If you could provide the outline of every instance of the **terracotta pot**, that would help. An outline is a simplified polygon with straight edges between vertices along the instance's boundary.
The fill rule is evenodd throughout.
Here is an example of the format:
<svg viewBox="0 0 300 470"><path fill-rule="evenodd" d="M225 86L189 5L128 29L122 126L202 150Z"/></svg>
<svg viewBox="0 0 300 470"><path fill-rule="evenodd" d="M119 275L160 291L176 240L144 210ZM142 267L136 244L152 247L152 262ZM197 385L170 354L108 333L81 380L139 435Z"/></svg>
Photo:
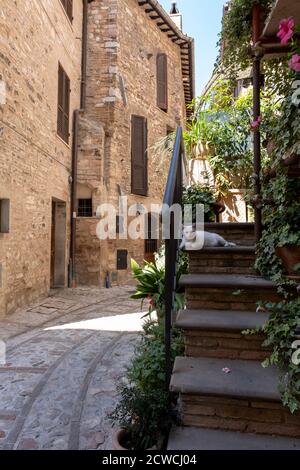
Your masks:
<svg viewBox="0 0 300 470"><path fill-rule="evenodd" d="M124 448L121 444L122 439L126 436L126 430L122 429L113 433L112 440L112 442L113 450L124 451L128 451L128 449ZM149 449L144 449L147 450L157 450L157 447L155 446Z"/></svg>
<svg viewBox="0 0 300 470"><path fill-rule="evenodd" d="M293 276L297 275L297 273L294 269L295 265L299 264L300 262L300 246L286 245L287 246L280 247L276 247L275 251L277 256L281 259L284 266L288 274L288 275Z"/></svg>

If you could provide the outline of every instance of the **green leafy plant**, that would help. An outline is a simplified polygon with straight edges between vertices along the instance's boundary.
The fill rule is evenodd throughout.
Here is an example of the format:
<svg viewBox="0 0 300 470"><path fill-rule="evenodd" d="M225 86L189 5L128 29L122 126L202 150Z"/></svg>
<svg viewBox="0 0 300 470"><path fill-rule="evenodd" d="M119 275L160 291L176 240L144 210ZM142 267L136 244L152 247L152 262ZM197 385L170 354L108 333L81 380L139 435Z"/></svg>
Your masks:
<svg viewBox="0 0 300 470"><path fill-rule="evenodd" d="M201 185L200 183L196 183L196 184L186 187L183 192L183 205L192 205L192 214L193 224L196 220L196 205L202 204L204 207L204 222L215 222L215 217L214 212L212 206L216 201L215 191L207 186Z"/></svg>
<svg viewBox="0 0 300 470"><path fill-rule="evenodd" d="M208 161L213 172L216 190L215 194L216 198L227 195L230 188L244 189L250 193L252 187L253 161L253 151L251 125L252 121L253 95L253 87L249 86L235 99L233 93L234 82L223 77L216 80L207 93L199 99L194 101L195 112L192 120L184 136L189 156L193 158L205 148L205 157ZM267 87L261 94L261 106L263 118L260 128L263 142L267 143L269 131L276 119L281 103ZM266 148L262 148L262 166L266 169L269 165L270 159Z"/></svg>
<svg viewBox="0 0 300 470"><path fill-rule="evenodd" d="M263 362L263 366L276 365L281 371L281 377L280 390L282 394L284 405L288 406L291 412L293 413L300 409L300 366L294 363L293 358L294 350L292 346L295 339L295 330L300 324L300 297L292 300L286 300L276 303L268 303L264 304L264 308L269 312L269 319L262 328L254 331L246 332L251 334L255 333L262 332L266 335L266 340L262 345L272 350L270 356Z"/></svg>
<svg viewBox="0 0 300 470"><path fill-rule="evenodd" d="M160 250L155 257L155 263L145 262L144 266L140 266L135 260L131 260L131 265L133 276L137 280L136 290L132 297L133 299L137 299L142 301L149 300L149 309L148 316L155 310L160 320L164 318L165 292L165 252L163 244ZM179 279L181 275L187 273L187 267L188 263L186 254L180 252L176 275L177 281L177 288L175 294L175 310L177 310L184 307L185 299L183 291L179 286Z"/></svg>
<svg viewBox="0 0 300 470"><path fill-rule="evenodd" d="M165 436L177 418L170 401L170 395L165 386L165 365L164 330L162 325L154 321L149 321L144 324L144 328L140 342L137 346L134 358L128 369L126 382L119 386L120 399L115 409L109 416L113 424L119 426L126 431L126 437L123 443L124 447L135 450L144 450L156 445ZM173 359L183 353L183 339L180 331L174 328L171 354Z"/></svg>
<svg viewBox="0 0 300 470"><path fill-rule="evenodd" d="M262 330L266 335L265 345L272 350L270 357L264 362L264 367L274 363L283 371L280 386L284 405L288 406L292 413L300 409L300 366L292 360L294 350L292 346L295 338L295 332L300 323L300 300L295 293L295 283L285 278L280 260L276 256L275 248L287 245L300 245L300 179L289 176L288 168L283 167L283 159L294 153L300 154L300 125L299 121L300 113L298 95L294 94L297 87L297 74L289 72L285 76L285 82L283 87L281 79L277 77L277 72L273 76L272 85L276 91L281 93L280 101L281 105L274 123L270 131L269 140L272 144L271 159L271 170L267 172L263 181L262 200L264 229L262 237L258 246L256 267L263 276L271 279L277 283L279 293L285 298L282 302L268 304L265 306L270 315L269 319Z"/></svg>
<svg viewBox="0 0 300 470"><path fill-rule="evenodd" d="M223 55L222 59L224 67L230 70L231 74L240 70L246 69L250 64L251 57L249 53L249 47L251 43L252 29L252 11L253 5L257 0L231 0L229 6L228 12L224 15L222 31L220 39L220 46L223 50ZM266 17L275 0L258 0L258 3L264 8L264 16Z"/></svg>

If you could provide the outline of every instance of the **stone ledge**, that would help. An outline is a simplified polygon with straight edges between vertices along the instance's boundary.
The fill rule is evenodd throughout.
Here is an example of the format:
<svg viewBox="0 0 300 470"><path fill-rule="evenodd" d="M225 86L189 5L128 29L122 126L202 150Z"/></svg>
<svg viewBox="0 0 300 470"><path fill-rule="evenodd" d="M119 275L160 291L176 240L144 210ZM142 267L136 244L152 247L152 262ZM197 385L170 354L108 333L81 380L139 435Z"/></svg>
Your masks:
<svg viewBox="0 0 300 470"><path fill-rule="evenodd" d="M229 397L243 399L281 402L281 397L278 389L279 377L279 372L275 367L263 368L260 362L224 359L206 358L176 357L170 387L170 391L183 394L202 395L221 397ZM223 372L224 367L229 368L231 372L227 373Z"/></svg>
<svg viewBox="0 0 300 470"><path fill-rule="evenodd" d="M240 332L244 330L257 328L263 326L268 319L268 314L261 312L257 313L252 311L203 310L195 310L190 309L186 310L179 310L176 322L176 326L184 330L221 331L231 331Z"/></svg>
<svg viewBox="0 0 300 470"><path fill-rule="evenodd" d="M180 287L203 287L216 288L239 289L246 289L250 290L255 289L276 290L276 285L272 282L264 279L258 276L226 274L189 274L181 276L180 281Z"/></svg>
<svg viewBox="0 0 300 470"><path fill-rule="evenodd" d="M174 427L171 431L168 444L168 450L256 450L300 450L300 439L252 434L237 432L191 427Z"/></svg>

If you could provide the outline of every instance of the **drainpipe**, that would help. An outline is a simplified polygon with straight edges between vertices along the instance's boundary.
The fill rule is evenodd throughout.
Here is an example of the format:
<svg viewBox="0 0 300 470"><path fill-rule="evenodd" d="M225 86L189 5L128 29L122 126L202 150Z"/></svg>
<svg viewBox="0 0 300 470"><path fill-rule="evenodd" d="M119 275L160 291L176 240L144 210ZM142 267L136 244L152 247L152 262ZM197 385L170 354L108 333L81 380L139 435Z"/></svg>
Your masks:
<svg viewBox="0 0 300 470"><path fill-rule="evenodd" d="M87 33L88 27L88 4L95 0L83 0L83 11L82 34L82 47L81 70L80 104L80 108L75 110L73 114L73 133L72 156L72 173L71 196L71 226L70 249L69 276L69 287L76 288L76 222L77 212L77 178L78 156L78 131L79 115L85 110L86 94L87 59L87 43L88 37Z"/></svg>
<svg viewBox="0 0 300 470"><path fill-rule="evenodd" d="M255 121L261 116L261 104L260 100L261 88L261 62L262 54L261 49L259 46L259 40L261 33L261 8L259 4L254 4L253 9L253 43L254 47L253 62L253 118ZM254 131L253 140L254 162L254 176L253 174L255 197L254 195L255 213L255 235L256 243L258 243L261 237L262 231L262 214L260 197L261 193L261 182L260 178L261 168L261 136L259 126Z"/></svg>

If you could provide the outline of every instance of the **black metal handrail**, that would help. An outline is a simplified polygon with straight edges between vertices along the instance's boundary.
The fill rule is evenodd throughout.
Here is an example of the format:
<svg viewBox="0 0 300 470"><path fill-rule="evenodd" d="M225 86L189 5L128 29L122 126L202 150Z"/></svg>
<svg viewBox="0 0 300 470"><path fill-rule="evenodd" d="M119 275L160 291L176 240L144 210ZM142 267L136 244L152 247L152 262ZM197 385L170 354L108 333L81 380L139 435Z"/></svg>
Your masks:
<svg viewBox="0 0 300 470"><path fill-rule="evenodd" d="M165 350L166 372L166 387L169 388L172 370L171 352L172 334L172 314L174 309L174 305L176 288L176 273L179 249L179 240L175 233L174 213L170 210L173 204L182 204L183 183L183 177L186 164L184 143L183 138L183 129L178 127L170 166L164 198L164 202L162 214L163 221L168 220L170 224L169 236L165 240Z"/></svg>

